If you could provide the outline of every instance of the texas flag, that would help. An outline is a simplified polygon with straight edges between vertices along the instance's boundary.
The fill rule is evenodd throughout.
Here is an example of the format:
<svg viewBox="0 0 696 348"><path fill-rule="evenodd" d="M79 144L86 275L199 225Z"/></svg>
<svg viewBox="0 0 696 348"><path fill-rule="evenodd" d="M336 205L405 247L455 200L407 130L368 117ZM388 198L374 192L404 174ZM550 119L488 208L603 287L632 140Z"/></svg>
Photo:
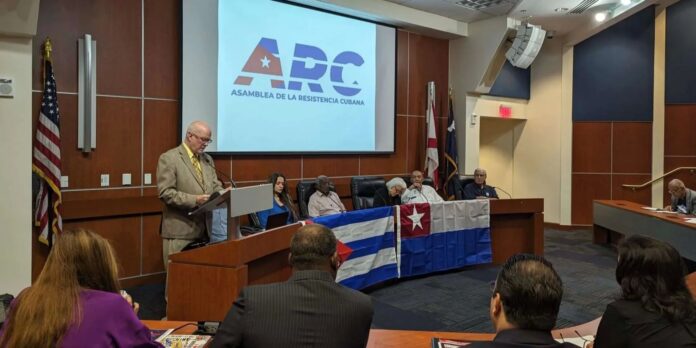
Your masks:
<svg viewBox="0 0 696 348"><path fill-rule="evenodd" d="M426 203L401 205L397 211L397 251L400 277L404 277L423 274L457 268L468 265L488 263L492 262L489 204L489 200L473 200L469 201L448 201L430 204Z"/></svg>
<svg viewBox="0 0 696 348"><path fill-rule="evenodd" d="M381 207L372 209L360 210L314 218L312 222L324 225L332 229L338 241L337 250L343 262L337 272L336 282L354 289L361 289L380 282L398 277L398 271L395 247L394 218L394 207Z"/></svg>

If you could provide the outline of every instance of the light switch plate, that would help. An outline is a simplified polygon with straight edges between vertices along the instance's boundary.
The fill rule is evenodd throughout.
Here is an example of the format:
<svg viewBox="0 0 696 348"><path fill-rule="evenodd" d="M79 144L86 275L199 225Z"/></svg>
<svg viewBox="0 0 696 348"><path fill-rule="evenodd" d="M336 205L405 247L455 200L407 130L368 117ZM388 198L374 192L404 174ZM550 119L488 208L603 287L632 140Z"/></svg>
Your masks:
<svg viewBox="0 0 696 348"><path fill-rule="evenodd" d="M131 174L129 173L123 173L122 176L122 185L127 186L127 185L131 185Z"/></svg>
<svg viewBox="0 0 696 348"><path fill-rule="evenodd" d="M101 174L101 186L104 187L108 187L109 185L109 174Z"/></svg>
<svg viewBox="0 0 696 348"><path fill-rule="evenodd" d="M151 185L152 183L152 178L151 173L145 173L144 176L144 185Z"/></svg>
<svg viewBox="0 0 696 348"><path fill-rule="evenodd" d="M67 176L61 176L60 181L60 186L61 188L65 188L69 187L69 177Z"/></svg>

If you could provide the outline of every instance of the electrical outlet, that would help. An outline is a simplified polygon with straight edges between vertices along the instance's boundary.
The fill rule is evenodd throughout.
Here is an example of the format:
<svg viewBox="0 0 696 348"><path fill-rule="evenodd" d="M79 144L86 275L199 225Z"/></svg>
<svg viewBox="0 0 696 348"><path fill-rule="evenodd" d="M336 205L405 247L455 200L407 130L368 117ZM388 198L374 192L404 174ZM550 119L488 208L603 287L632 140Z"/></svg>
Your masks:
<svg viewBox="0 0 696 348"><path fill-rule="evenodd" d="M151 173L145 173L144 176L144 185L151 185L152 183L152 178Z"/></svg>
<svg viewBox="0 0 696 348"><path fill-rule="evenodd" d="M60 181L60 186L61 188L65 188L69 187L69 177L67 176L61 176Z"/></svg>
<svg viewBox="0 0 696 348"><path fill-rule="evenodd" d="M131 185L131 174L129 173L123 173L122 176L122 185L125 186Z"/></svg>
<svg viewBox="0 0 696 348"><path fill-rule="evenodd" d="M109 174L101 174L101 186L104 187L108 187L109 185Z"/></svg>

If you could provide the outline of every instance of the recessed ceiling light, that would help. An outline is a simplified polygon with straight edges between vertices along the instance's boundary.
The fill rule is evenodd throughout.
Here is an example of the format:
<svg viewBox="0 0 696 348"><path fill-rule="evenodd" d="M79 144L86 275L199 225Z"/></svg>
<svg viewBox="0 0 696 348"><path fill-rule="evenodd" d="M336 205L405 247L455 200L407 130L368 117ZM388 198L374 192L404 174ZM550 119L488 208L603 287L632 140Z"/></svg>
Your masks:
<svg viewBox="0 0 696 348"><path fill-rule="evenodd" d="M622 0L620 1L621 5L626 6L630 5L631 4L631 0Z"/></svg>
<svg viewBox="0 0 696 348"><path fill-rule="evenodd" d="M606 12L597 12L594 17L596 21L600 22L604 21L607 17L607 16Z"/></svg>
<svg viewBox="0 0 696 348"><path fill-rule="evenodd" d="M559 8L555 8L554 11L558 13L565 12L567 12L569 9L565 7L561 7Z"/></svg>

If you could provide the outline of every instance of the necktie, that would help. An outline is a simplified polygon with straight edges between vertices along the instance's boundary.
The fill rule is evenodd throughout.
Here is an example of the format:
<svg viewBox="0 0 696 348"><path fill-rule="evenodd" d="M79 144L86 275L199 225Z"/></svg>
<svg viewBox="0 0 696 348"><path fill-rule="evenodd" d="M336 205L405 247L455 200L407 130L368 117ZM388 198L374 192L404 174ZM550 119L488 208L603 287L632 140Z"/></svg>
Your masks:
<svg viewBox="0 0 696 348"><path fill-rule="evenodd" d="M192 162L196 172L197 179L202 183L204 182L203 179L203 175L201 165L199 160L197 156L195 156L195 155L191 157Z"/></svg>

